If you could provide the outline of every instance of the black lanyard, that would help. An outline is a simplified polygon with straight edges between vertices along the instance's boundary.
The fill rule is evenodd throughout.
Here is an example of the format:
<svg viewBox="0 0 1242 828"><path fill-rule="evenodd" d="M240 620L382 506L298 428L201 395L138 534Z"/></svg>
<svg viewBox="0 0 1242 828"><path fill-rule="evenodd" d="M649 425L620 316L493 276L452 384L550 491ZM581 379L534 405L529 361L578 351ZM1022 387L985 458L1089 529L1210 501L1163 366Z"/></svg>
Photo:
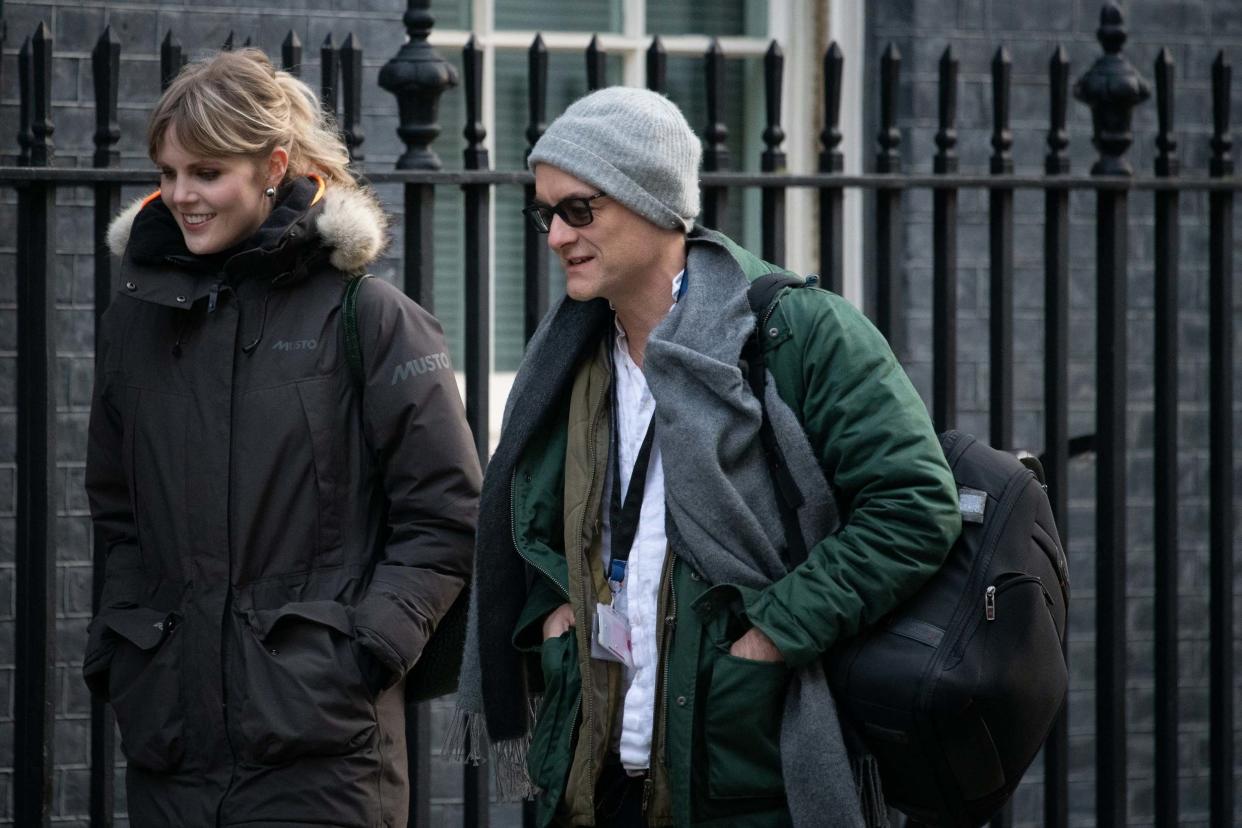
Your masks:
<svg viewBox="0 0 1242 828"><path fill-rule="evenodd" d="M645 489L647 471L653 444L655 418L653 414L632 469L629 485L622 504L620 472L618 378L614 370L612 401L612 439L613 475L610 502L611 553L608 580L615 586L624 582L628 560L637 532Z"/></svg>

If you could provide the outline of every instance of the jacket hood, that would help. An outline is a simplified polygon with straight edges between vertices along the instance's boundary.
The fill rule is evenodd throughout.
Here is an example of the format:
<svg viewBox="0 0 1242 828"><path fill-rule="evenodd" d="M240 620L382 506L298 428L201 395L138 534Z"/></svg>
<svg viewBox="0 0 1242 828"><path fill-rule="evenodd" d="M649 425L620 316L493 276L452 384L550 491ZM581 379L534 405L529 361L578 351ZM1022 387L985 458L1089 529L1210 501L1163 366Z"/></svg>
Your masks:
<svg viewBox="0 0 1242 828"><path fill-rule="evenodd" d="M373 193L368 189L339 186L326 187L321 199L315 200L313 194L317 188L313 179L297 179L283 186L272 216L249 242L250 246L262 246L271 240L262 237L285 233L291 225L304 221L312 227L321 246L328 251L328 260L333 267L347 273L363 271L380 256L386 246L388 218ZM165 257L170 253L188 254L180 231L172 214L159 198L157 192L134 201L113 219L108 229L107 240L110 251L118 257L129 256L136 260Z"/></svg>

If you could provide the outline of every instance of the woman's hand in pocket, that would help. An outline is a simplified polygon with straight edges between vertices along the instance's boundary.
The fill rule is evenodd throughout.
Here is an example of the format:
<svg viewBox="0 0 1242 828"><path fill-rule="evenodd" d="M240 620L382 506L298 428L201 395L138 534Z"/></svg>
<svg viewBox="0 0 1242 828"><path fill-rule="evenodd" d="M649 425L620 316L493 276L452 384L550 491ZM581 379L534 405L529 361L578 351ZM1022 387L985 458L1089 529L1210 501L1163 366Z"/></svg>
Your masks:
<svg viewBox="0 0 1242 828"><path fill-rule="evenodd" d="M560 636L576 624L572 607L568 602L549 613L543 622L542 629L543 641Z"/></svg>
<svg viewBox="0 0 1242 828"><path fill-rule="evenodd" d="M729 654L734 657L756 661L771 662L783 662L783 656L780 651L766 635L758 627L753 627L731 645Z"/></svg>

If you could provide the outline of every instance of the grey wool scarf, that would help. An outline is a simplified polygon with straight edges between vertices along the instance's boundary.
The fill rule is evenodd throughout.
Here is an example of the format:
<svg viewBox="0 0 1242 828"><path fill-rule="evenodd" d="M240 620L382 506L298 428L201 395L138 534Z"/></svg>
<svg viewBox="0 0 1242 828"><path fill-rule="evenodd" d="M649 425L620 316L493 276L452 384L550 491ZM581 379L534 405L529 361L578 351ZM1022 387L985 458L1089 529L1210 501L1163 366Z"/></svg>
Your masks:
<svg viewBox="0 0 1242 828"><path fill-rule="evenodd" d="M656 402L656 426L665 474L668 532L671 548L711 582L761 589L788 573L781 552L786 543L775 492L759 438L762 410L746 382L739 365L740 351L756 325L746 294L748 279L714 232L698 229L690 236L684 295L648 339L643 370ZM497 783L511 794L525 794L524 755L531 714L520 662L509 641L521 605L505 607L495 575L503 568L511 585L527 578L509 532L509 484L521 447L540 424L587 348L596 343L609 318L606 304L562 301L532 340L509 399L505 431L484 484L470 620L458 699L462 716L450 732L446 748L475 762L482 758L489 738L498 760ZM794 672L787 692L780 743L788 803L795 826L822 825L829 814L835 826L874 826L887 824L872 759L848 755L823 667L816 661ZM837 506L796 416L781 400L769 376L764 403L788 464L805 497L797 519L808 545L838 529ZM496 512L500 495L504 496L499 527Z"/></svg>

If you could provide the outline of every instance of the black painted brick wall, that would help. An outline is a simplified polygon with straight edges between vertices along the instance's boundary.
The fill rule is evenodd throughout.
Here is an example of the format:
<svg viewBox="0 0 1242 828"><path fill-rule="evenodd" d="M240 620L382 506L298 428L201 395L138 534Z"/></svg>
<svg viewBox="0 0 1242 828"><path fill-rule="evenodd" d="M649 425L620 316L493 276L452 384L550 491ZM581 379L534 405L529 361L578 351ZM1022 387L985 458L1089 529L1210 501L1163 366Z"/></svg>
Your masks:
<svg viewBox="0 0 1242 828"><path fill-rule="evenodd" d="M931 172L938 124L938 61L951 43L960 63L958 95L958 149L962 172L986 173L991 152L991 62L998 46L1007 46L1013 58L1011 108L1016 172L1042 174L1048 124L1048 62L1057 44L1064 44L1072 61L1071 86L1102 52L1094 37L1101 3L1096 0L872 0L867 21L867 138L878 131L878 55L892 41L903 55L899 104L903 164L906 171ZM1207 332L1208 220L1205 194L1182 196L1180 263L1180 487L1181 715L1181 812L1184 825L1207 825L1207 577ZM1127 622L1128 824L1154 823L1154 596L1152 511L1154 214L1150 192L1131 196L1129 244L1129 444ZM1152 84L1153 97L1136 111L1131 161L1139 173L1152 174L1155 151L1154 61L1161 47L1170 47L1176 63L1176 127L1184 175L1207 175L1211 118L1210 65L1222 48L1235 65L1242 57L1242 4L1236 0L1131 0L1121 4L1130 36L1123 52ZM1094 471L1090 455L1073 462L1069 524L1071 569L1070 824L1094 825ZM1043 196L1037 191L1018 192L1015 202L1015 434L1018 447L1043 451ZM988 431L988 314L989 272L987 195L977 189L959 195L959 426L982 436ZM1071 434L1093 433L1095 404L1095 195L1078 191L1071 197ZM931 400L932 196L918 191L905 196L904 246L907 290L905 363L925 399ZM1072 99L1069 105L1072 172L1086 174L1095 159L1089 109ZM1042 758L1033 765L1014 799L1016 825L1042 825ZM1242 117L1242 84L1234 79L1234 122ZM1235 395L1235 440L1241 435ZM1233 255L1242 262L1241 238ZM1242 317L1234 305L1235 331Z"/></svg>

